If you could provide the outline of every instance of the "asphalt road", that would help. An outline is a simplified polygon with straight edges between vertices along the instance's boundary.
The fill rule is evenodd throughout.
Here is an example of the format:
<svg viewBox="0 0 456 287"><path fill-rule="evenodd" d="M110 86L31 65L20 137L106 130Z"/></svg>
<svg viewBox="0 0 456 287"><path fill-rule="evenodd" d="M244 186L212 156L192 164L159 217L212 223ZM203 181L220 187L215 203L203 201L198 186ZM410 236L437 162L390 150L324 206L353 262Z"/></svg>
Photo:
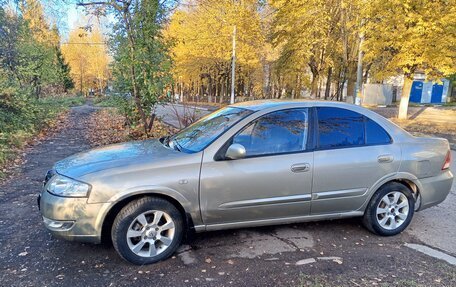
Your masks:
<svg viewBox="0 0 456 287"><path fill-rule="evenodd" d="M167 104L165 105L160 105L156 107L155 113L161 120L170 125L177 128L182 128L184 127L183 123L178 120L183 118L190 115L193 119L197 119L211 112L206 109L192 106L177 104Z"/></svg>
<svg viewBox="0 0 456 287"><path fill-rule="evenodd" d="M456 257L456 181L453 181L451 191L446 200L437 206L422 211L415 214L414 218L410 226L408 227L407 232L426 244L430 246L438 248L445 251L450 254ZM456 152L452 150L452 159L451 170L456 172Z"/></svg>
<svg viewBox="0 0 456 287"><path fill-rule="evenodd" d="M454 185L451 196L442 204L417 214L409 231L393 237L379 237L371 234L360 225L359 219L340 220L204 233L197 235L186 242L173 258L150 266L133 266L120 259L110 245L94 245L63 241L52 237L44 228L36 204L36 198L45 172L55 161L91 147L85 137L88 132L86 122L96 110L89 106L72 108L66 128L27 149L25 157L26 162L12 179L0 185L0 286L214 286L432 286L456 286L456 272L454 266L406 247L404 243L415 243L428 245L448 250L454 254L454 236L456 217Z"/></svg>

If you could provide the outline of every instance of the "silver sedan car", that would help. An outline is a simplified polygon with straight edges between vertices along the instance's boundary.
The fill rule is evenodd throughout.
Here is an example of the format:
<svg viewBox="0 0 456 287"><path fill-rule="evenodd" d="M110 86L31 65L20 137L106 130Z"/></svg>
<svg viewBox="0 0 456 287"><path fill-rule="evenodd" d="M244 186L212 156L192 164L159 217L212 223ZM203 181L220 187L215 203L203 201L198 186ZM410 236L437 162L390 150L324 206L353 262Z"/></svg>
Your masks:
<svg viewBox="0 0 456 287"><path fill-rule="evenodd" d="M438 204L448 196L453 178L450 165L449 142L445 139L415 137L376 113L358 106L334 102L298 101L256 101L237 104L223 108L207 116L173 136L155 140L138 141L112 145L76 154L56 163L46 176L44 186L38 201L45 225L54 235L70 240L100 243L104 237L112 240L114 247L123 258L135 264L149 264L165 259L172 255L188 232L198 232L223 229L353 217L361 217L364 224L371 232L385 236L395 235L403 231L410 223L415 212Z"/></svg>

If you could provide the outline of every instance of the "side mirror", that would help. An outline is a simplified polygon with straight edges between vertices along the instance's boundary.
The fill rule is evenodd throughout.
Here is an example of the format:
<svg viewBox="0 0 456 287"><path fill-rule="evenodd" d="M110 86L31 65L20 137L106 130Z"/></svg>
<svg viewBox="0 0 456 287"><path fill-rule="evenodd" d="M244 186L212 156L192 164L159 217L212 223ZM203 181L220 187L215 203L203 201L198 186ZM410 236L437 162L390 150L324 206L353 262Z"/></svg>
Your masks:
<svg viewBox="0 0 456 287"><path fill-rule="evenodd" d="M246 150L244 146L240 144L234 143L235 144L231 144L228 148L225 155L225 158L233 160L238 159L244 158L246 154Z"/></svg>

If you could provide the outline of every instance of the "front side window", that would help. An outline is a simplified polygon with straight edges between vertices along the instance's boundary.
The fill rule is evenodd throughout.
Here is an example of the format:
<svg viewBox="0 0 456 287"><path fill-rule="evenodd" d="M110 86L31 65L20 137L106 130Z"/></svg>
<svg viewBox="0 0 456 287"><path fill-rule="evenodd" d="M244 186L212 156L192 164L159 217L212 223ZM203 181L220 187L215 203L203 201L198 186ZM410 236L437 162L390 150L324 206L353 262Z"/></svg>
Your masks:
<svg viewBox="0 0 456 287"><path fill-rule="evenodd" d="M308 128L308 109L292 109L290 110L276 111L256 119L247 126L233 138L233 143L237 143L243 145L246 150L246 156L256 156L295 152L303 151L306 147Z"/></svg>
<svg viewBox="0 0 456 287"><path fill-rule="evenodd" d="M194 152L198 152L202 150L218 137L235 124L244 118L253 113L253 111L248 109L233 107L226 107L206 116L175 135L169 140L169 145L174 148L190 153Z"/></svg>
<svg viewBox="0 0 456 287"><path fill-rule="evenodd" d="M364 145L365 144L364 123L364 116L358 113L349 110L329 107L317 107L318 123L318 147L321 149L327 149L345 147Z"/></svg>

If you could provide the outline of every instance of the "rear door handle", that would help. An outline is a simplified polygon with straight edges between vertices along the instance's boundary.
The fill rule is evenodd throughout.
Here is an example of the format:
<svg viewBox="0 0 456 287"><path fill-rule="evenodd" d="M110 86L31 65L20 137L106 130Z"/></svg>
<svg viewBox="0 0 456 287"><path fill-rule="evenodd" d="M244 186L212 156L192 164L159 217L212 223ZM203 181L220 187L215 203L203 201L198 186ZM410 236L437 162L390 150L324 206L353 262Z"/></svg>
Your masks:
<svg viewBox="0 0 456 287"><path fill-rule="evenodd" d="M378 159L377 157L379 163L389 163L393 161L394 159L395 158L391 155L380 155L379 157L378 155Z"/></svg>
<svg viewBox="0 0 456 287"><path fill-rule="evenodd" d="M291 171L295 173L304 172L306 172L310 170L310 164L308 163L301 163L297 164L293 164L291 167Z"/></svg>

